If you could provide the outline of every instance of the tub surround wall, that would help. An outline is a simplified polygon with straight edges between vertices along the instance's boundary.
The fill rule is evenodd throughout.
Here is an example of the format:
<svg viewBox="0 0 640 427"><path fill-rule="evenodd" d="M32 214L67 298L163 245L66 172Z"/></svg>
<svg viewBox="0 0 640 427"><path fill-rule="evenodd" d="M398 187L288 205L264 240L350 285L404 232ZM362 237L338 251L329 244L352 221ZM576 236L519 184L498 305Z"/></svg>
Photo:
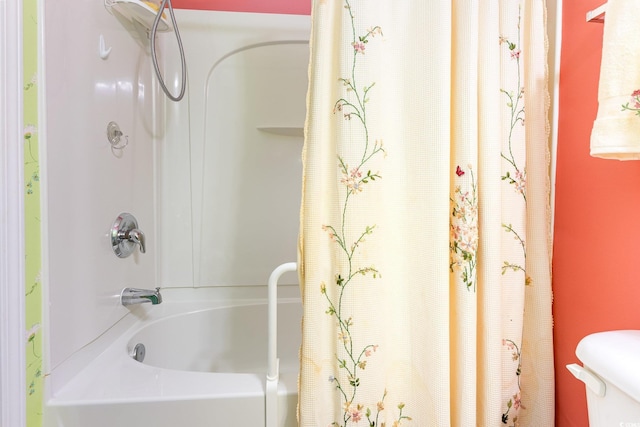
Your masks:
<svg viewBox="0 0 640 427"><path fill-rule="evenodd" d="M280 264L296 260L302 168L301 157L306 100L310 25L309 16L176 10L175 13L185 50L188 72L188 92L181 104L168 104L164 120L165 134L158 153L159 225L159 284L166 287L266 285L270 273ZM166 32L162 37L167 82L180 82L180 68L174 35ZM287 275L280 283L297 283L294 275Z"/></svg>
<svg viewBox="0 0 640 427"><path fill-rule="evenodd" d="M113 16L108 13L100 0L61 0L45 3L43 20L44 68L46 85L44 113L46 124L42 170L44 197L43 215L45 268L43 280L48 291L48 343L46 372L50 374L49 391L54 394L68 379L68 374L57 371L57 367L79 349L91 342L129 312L118 300L121 289L128 286L156 287L155 272L154 155L154 116L157 106L149 57ZM147 253L120 259L113 254L108 234L112 223L120 212L134 213L147 237ZM107 123L116 121L130 142L118 158L112 153L106 134ZM100 34L111 49L108 59L100 59L98 46Z"/></svg>

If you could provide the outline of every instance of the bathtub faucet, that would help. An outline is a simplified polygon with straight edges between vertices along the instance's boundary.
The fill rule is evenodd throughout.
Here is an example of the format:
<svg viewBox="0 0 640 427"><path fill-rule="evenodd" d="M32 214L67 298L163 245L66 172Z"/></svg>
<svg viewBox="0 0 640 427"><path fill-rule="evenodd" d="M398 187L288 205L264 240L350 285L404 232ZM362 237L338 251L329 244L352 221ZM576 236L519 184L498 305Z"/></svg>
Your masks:
<svg viewBox="0 0 640 427"><path fill-rule="evenodd" d="M121 298L120 298L122 305L126 306L150 302L154 305L160 304L162 302L162 298L159 286L155 290L151 290L134 288L124 288L121 293Z"/></svg>

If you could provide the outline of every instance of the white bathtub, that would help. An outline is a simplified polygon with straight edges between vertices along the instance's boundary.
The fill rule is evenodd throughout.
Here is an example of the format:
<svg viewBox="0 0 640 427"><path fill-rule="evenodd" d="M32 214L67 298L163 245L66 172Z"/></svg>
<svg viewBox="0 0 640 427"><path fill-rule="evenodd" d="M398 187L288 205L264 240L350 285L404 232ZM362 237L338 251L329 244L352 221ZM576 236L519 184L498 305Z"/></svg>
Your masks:
<svg viewBox="0 0 640 427"><path fill-rule="evenodd" d="M165 296L165 302L157 306L145 306L143 315L123 332L84 369L47 402L45 409L45 427L195 427L214 426L237 427L265 426L265 387L267 363L267 313L265 300L210 301L206 303L167 302ZM279 427L296 426L298 354L300 339L301 304L297 297L278 300L278 356L280 360L280 377L278 387L278 405ZM134 360L129 353L138 342L147 347L143 364Z"/></svg>

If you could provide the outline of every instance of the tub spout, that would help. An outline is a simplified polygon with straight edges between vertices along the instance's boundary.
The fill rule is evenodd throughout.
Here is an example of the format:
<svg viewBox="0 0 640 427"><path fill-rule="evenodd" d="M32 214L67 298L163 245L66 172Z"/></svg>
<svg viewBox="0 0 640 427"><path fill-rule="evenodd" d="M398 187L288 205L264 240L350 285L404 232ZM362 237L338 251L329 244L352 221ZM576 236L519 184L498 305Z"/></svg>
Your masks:
<svg viewBox="0 0 640 427"><path fill-rule="evenodd" d="M159 286L155 290L151 290L134 288L124 288L121 293L121 298L120 298L122 305L126 306L150 302L154 305L160 304L162 302L162 298Z"/></svg>

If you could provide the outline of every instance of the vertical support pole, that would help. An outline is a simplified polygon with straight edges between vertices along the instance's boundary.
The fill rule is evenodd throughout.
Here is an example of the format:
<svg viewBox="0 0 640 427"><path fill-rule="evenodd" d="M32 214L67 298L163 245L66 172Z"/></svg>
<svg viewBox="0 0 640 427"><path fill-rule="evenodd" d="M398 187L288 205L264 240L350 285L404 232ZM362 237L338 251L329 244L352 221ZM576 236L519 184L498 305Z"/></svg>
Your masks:
<svg viewBox="0 0 640 427"><path fill-rule="evenodd" d="M277 289L278 282L281 276L287 272L292 272L297 270L297 264L293 261L279 266L271 273L268 283L268 339L267 370L265 394L265 409L266 413L265 424L266 427L278 427L278 398L277 394L279 375L279 360L277 356L277 306L278 302Z"/></svg>

